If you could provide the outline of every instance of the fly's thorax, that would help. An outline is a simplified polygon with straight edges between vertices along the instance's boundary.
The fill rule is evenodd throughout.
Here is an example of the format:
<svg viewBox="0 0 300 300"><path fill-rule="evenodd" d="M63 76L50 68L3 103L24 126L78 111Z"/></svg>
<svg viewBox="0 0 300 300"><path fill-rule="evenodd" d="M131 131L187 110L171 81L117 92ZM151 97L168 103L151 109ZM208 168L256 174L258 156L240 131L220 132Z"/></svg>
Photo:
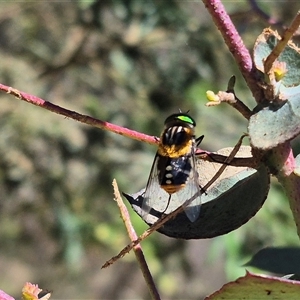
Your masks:
<svg viewBox="0 0 300 300"><path fill-rule="evenodd" d="M173 158L177 158L183 156L188 155L191 153L192 149L192 145L193 145L192 141L188 141L185 145L178 146L174 145L168 146L170 145L162 145L164 144L159 145L158 150L158 154L162 156Z"/></svg>
<svg viewBox="0 0 300 300"><path fill-rule="evenodd" d="M195 142L194 129L189 127L185 127L180 125L181 126L173 126L166 128L163 132L161 136L159 145L158 150L158 154L169 157L174 158L190 154Z"/></svg>

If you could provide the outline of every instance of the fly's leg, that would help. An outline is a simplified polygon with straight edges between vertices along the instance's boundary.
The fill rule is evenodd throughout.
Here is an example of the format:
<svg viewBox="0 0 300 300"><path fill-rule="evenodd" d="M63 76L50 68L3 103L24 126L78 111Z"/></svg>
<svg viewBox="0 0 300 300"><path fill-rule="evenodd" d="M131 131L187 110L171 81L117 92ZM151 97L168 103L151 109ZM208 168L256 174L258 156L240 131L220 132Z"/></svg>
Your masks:
<svg viewBox="0 0 300 300"><path fill-rule="evenodd" d="M165 213L170 203L171 197L173 195L169 194L168 202L166 207L164 211L161 213L164 214Z"/></svg>
<svg viewBox="0 0 300 300"><path fill-rule="evenodd" d="M203 135L199 137L195 140L196 142L196 147L198 147L201 143L204 137L204 135Z"/></svg>

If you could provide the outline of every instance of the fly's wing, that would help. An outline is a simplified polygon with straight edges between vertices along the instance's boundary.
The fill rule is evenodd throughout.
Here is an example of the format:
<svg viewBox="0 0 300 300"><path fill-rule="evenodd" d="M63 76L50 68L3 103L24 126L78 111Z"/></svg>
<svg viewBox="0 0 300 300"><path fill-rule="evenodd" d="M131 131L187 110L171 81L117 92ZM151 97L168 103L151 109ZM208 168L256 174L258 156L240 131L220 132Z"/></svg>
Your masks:
<svg viewBox="0 0 300 300"><path fill-rule="evenodd" d="M190 160L191 164L191 168L190 175L187 180L185 187L176 193L172 195L171 201L173 202L175 197L182 200L180 201L176 200L182 203L179 205L185 205L184 209L187 216L191 222L195 222L198 217L200 213L201 201L201 195L203 192L199 184L198 173L196 167L196 159L193 150Z"/></svg>
<svg viewBox="0 0 300 300"><path fill-rule="evenodd" d="M152 208L156 210L157 211L164 212L167 208L170 196L169 194L162 189L159 183L158 176L158 155L156 154L151 170L145 191L144 195L144 199L142 205L142 217L145 218L149 213Z"/></svg>
<svg viewBox="0 0 300 300"><path fill-rule="evenodd" d="M182 205L187 204L184 208L186 214L192 223L198 218L200 212L201 200L201 187L199 186L198 175L196 168L195 158L194 151L193 151L189 161L191 165L191 170L188 178L186 182L184 187L174 194L170 195L163 189L161 187L159 183L158 170L158 154L155 158L151 170L144 195L144 199L142 205L142 217L145 218L149 213L151 209L168 214L172 212ZM184 172L184 168L180 171Z"/></svg>

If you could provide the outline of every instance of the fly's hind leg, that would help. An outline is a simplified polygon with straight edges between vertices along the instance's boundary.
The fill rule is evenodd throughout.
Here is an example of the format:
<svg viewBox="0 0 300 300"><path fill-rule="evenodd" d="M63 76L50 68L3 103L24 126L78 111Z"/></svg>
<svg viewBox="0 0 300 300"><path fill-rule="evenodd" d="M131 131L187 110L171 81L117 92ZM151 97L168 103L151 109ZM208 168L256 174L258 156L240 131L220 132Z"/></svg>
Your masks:
<svg viewBox="0 0 300 300"><path fill-rule="evenodd" d="M196 145L198 148L201 143L204 137L204 135L203 135L199 137L194 141L196 141Z"/></svg>
<svg viewBox="0 0 300 300"><path fill-rule="evenodd" d="M170 193L169 196L166 208L165 208L163 212L162 210L162 214L166 214L165 213L169 206L171 198L172 195Z"/></svg>

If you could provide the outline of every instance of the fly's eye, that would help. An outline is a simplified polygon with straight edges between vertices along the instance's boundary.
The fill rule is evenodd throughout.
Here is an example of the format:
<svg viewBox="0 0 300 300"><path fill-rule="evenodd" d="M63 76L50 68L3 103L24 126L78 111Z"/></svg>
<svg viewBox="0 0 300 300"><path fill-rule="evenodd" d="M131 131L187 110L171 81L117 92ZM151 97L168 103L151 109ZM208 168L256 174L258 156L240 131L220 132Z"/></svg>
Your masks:
<svg viewBox="0 0 300 300"><path fill-rule="evenodd" d="M192 123L193 123L191 119L192 118L190 118L186 116L178 116L178 120L179 119L185 122Z"/></svg>
<svg viewBox="0 0 300 300"><path fill-rule="evenodd" d="M181 115L177 117L178 119L182 121L190 124L195 126L196 125L194 120L188 116L184 115Z"/></svg>
<svg viewBox="0 0 300 300"><path fill-rule="evenodd" d="M173 114L166 119L164 124L168 126L169 125L180 122L188 124L195 127L196 125L196 123L189 115L185 114Z"/></svg>

